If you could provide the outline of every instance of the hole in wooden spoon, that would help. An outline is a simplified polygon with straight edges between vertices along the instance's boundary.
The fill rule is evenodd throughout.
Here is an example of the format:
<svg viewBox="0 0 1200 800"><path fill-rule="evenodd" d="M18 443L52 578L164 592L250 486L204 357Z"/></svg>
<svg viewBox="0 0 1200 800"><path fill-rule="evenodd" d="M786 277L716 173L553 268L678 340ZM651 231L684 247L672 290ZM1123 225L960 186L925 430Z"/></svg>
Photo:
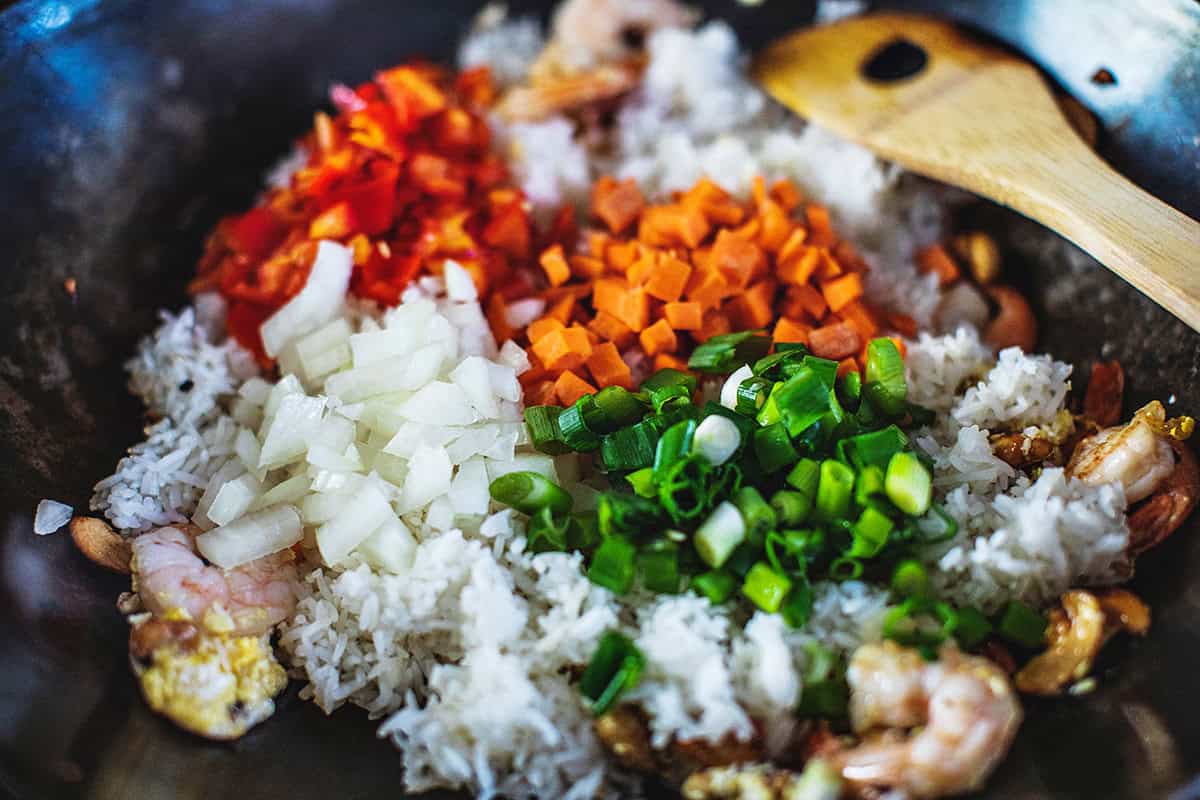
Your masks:
<svg viewBox="0 0 1200 800"><path fill-rule="evenodd" d="M871 55L862 66L862 74L868 79L876 82L887 83L894 82L908 78L921 72L929 61L925 50L905 37L899 37L882 46Z"/></svg>

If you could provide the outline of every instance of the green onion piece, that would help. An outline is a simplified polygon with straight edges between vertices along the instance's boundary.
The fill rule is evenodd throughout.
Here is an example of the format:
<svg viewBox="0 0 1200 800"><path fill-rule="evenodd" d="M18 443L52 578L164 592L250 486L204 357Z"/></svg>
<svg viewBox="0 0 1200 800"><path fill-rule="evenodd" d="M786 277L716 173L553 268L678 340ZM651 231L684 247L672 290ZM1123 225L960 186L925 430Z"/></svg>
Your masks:
<svg viewBox="0 0 1200 800"><path fill-rule="evenodd" d="M532 515L545 508L549 508L555 514L567 514L571 509L574 500L567 492L539 473L527 471L520 471L505 474L492 481L489 488L492 499L524 513Z"/></svg>
<svg viewBox="0 0 1200 800"><path fill-rule="evenodd" d="M706 493L706 502L710 507L723 500L731 498L741 489L743 476L741 468L736 462L731 461L712 469Z"/></svg>
<svg viewBox="0 0 1200 800"><path fill-rule="evenodd" d="M802 628L811 617L814 603L814 596L811 586L806 578L802 576L793 576L793 586L786 598L781 609L781 613L786 623L793 628Z"/></svg>
<svg viewBox="0 0 1200 800"><path fill-rule="evenodd" d="M954 537L958 530L958 522L946 512L940 504L933 504L930 509L930 513L920 519L916 527L918 538L923 544L930 544L945 541Z"/></svg>
<svg viewBox="0 0 1200 800"><path fill-rule="evenodd" d="M758 562L753 565L747 574L743 583L742 592L756 607L768 613L775 613L779 611L792 586L791 580L785 576L776 572L766 562Z"/></svg>
<svg viewBox="0 0 1200 800"><path fill-rule="evenodd" d="M753 439L754 452L758 463L765 472L770 473L782 469L795 462L799 456L792 444L786 428L780 421L754 430Z"/></svg>
<svg viewBox="0 0 1200 800"><path fill-rule="evenodd" d="M913 427L923 427L932 425L936 418L935 412L918 404L909 403L907 407L909 417Z"/></svg>
<svg viewBox="0 0 1200 800"><path fill-rule="evenodd" d="M776 342L774 347L777 352L798 352L803 355L808 353L808 347L804 344L800 342Z"/></svg>
<svg viewBox="0 0 1200 800"><path fill-rule="evenodd" d="M710 505L710 498L707 488L707 483L712 470L711 466L701 458L689 456L675 462L669 467L659 481L658 497L662 507L676 523L700 517Z"/></svg>
<svg viewBox="0 0 1200 800"><path fill-rule="evenodd" d="M749 443L754 432L759 427L755 419L741 414L718 403L710 401L703 406L700 412L700 419L715 415L721 416L733 422L738 428L743 443Z"/></svg>
<svg viewBox="0 0 1200 800"><path fill-rule="evenodd" d="M736 333L726 334L712 337L696 348L689 359L688 364L689 369L701 372L727 374L740 365L754 362L766 355L771 345L771 339L758 331L744 331Z"/></svg>
<svg viewBox="0 0 1200 800"><path fill-rule="evenodd" d="M662 527L663 517L659 504L651 500L627 493L605 492L599 498L596 513L597 526L601 536L610 537L622 534L639 534L645 531Z"/></svg>
<svg viewBox="0 0 1200 800"><path fill-rule="evenodd" d="M657 428L649 419L618 430L603 437L601 441L600 454L606 469L610 471L636 470L653 465L659 437Z"/></svg>
<svg viewBox="0 0 1200 800"><path fill-rule="evenodd" d="M796 575L806 575L808 563L818 557L825 544L824 532L818 528L811 530L786 530L782 532L771 532L766 536L765 547L768 560L775 569L783 574ZM785 555L781 557L778 551L782 547Z"/></svg>
<svg viewBox="0 0 1200 800"><path fill-rule="evenodd" d="M635 575L635 560L638 552L632 543L620 536L611 536L604 539L594 554L587 573L589 580L617 594L625 594L631 586Z"/></svg>
<svg viewBox="0 0 1200 800"><path fill-rule="evenodd" d="M654 472L653 467L647 467L628 473L625 477L629 483L635 494L641 497L652 498L657 496L657 485L654 478Z"/></svg>
<svg viewBox="0 0 1200 800"><path fill-rule="evenodd" d="M571 515L572 523L567 529L566 543L568 552L577 550L590 553L602 540L599 528L597 515L594 510L586 512L576 512Z"/></svg>
<svg viewBox="0 0 1200 800"><path fill-rule="evenodd" d="M856 478L855 487L855 503L861 507L866 507L872 500L885 495L885 475L882 468L871 465L862 469Z"/></svg>
<svg viewBox="0 0 1200 800"><path fill-rule="evenodd" d="M804 367L782 385L775 397L779 413L791 436L797 437L831 410L832 389L826 385L821 376L810 368Z"/></svg>
<svg viewBox="0 0 1200 800"><path fill-rule="evenodd" d="M838 396L844 406L853 409L857 409L861 401L862 389L862 381L860 373L852 370L837 381L837 388Z"/></svg>
<svg viewBox="0 0 1200 800"><path fill-rule="evenodd" d="M885 478L885 491L889 499L903 512L912 516L922 516L929 510L932 499L932 477L929 472L916 456L908 452L897 452L888 462Z"/></svg>
<svg viewBox="0 0 1200 800"><path fill-rule="evenodd" d="M760 550L748 542L743 542L734 552L725 564L724 571L731 573L739 579L743 579L757 560Z"/></svg>
<svg viewBox="0 0 1200 800"><path fill-rule="evenodd" d="M559 455L570 452L571 448L563 441L562 434L557 420L564 409L557 406L542 405L525 408L524 419L530 435L531 442L535 448L541 452L551 455Z"/></svg>
<svg viewBox="0 0 1200 800"><path fill-rule="evenodd" d="M693 538L694 547L704 562L714 568L720 568L729 558L746 537L746 525L737 507L733 504L727 501L719 504L697 530Z"/></svg>
<svg viewBox="0 0 1200 800"><path fill-rule="evenodd" d="M860 469L870 465L884 470L894 455L907 447L910 439L894 424L880 430L856 435L844 441L851 462Z"/></svg>
<svg viewBox="0 0 1200 800"><path fill-rule="evenodd" d="M691 577L690 587L699 594L707 598L711 603L719 605L727 601L732 595L737 585L737 580L734 575L724 571L713 570Z"/></svg>
<svg viewBox="0 0 1200 800"><path fill-rule="evenodd" d="M927 598L930 594L930 581L928 572L922 563L914 559L905 559L898 563L894 569L891 581L891 588L897 594L903 597Z"/></svg>
<svg viewBox="0 0 1200 800"><path fill-rule="evenodd" d="M933 609L927 600L920 598L909 598L902 603L888 610L883 618L882 633L884 637L908 646L920 647L940 644L949 635L948 630L953 628L954 620L953 609L947 606L938 610L942 624L935 625L928 615Z"/></svg>
<svg viewBox="0 0 1200 800"><path fill-rule="evenodd" d="M753 374L774 381L788 376L803 364L803 359L807 354L807 350L803 345L799 345L799 349L791 349L777 344L775 353L759 359L753 366Z"/></svg>
<svg viewBox="0 0 1200 800"><path fill-rule="evenodd" d="M579 452L588 452L596 450L600 445L600 440L596 433L589 428L585 419L584 408L585 401L591 401L591 396L584 396L574 404L563 409L557 420L563 442L572 450Z"/></svg>
<svg viewBox="0 0 1200 800"><path fill-rule="evenodd" d="M832 459L827 459L820 464L820 475L814 507L818 519L826 522L846 517L849 508L855 477L854 471L847 465Z"/></svg>
<svg viewBox="0 0 1200 800"><path fill-rule="evenodd" d="M810 458L801 458L789 472L786 478L787 484L810 499L814 499L817 493L820 477L820 463Z"/></svg>
<svg viewBox="0 0 1200 800"><path fill-rule="evenodd" d="M580 680L580 690L587 701L593 714L599 716L606 712L616 701L623 692L636 686L645 663L644 657L631 640L619 633L611 630L603 636Z"/></svg>
<svg viewBox="0 0 1200 800"><path fill-rule="evenodd" d="M838 581L853 580L858 578L862 575L864 567L861 561L856 558L844 556L832 561L829 567L829 573L831 578Z"/></svg>
<svg viewBox="0 0 1200 800"><path fill-rule="evenodd" d="M848 684L843 680L833 679L817 681L805 681L797 708L797 715L803 718L812 717L844 717L847 713L849 698Z"/></svg>
<svg viewBox="0 0 1200 800"><path fill-rule="evenodd" d="M688 373L668 368L657 371L641 383L640 389L648 394L654 391L673 386L682 386L686 388L686 393L690 396L698 386L696 377Z"/></svg>
<svg viewBox="0 0 1200 800"><path fill-rule="evenodd" d="M692 443L693 452L715 466L720 466L729 460L741 448L742 436L737 425L726 417L717 413L704 417L696 427Z"/></svg>
<svg viewBox="0 0 1200 800"><path fill-rule="evenodd" d="M606 433L637 423L645 414L648 408L636 395L619 386L610 386L602 389L593 396L593 402L603 421L601 425L595 427L596 432Z"/></svg>
<svg viewBox="0 0 1200 800"><path fill-rule="evenodd" d="M997 632L1006 639L1024 647L1033 649L1044 645L1047 622L1045 617L1035 609L1020 601L1014 600L1007 604L1001 613L997 626Z"/></svg>
<svg viewBox="0 0 1200 800"><path fill-rule="evenodd" d="M748 416L756 416L764 406L774 384L765 378L757 377L751 377L741 382L738 387L735 411Z"/></svg>
<svg viewBox="0 0 1200 800"><path fill-rule="evenodd" d="M963 648L968 649L974 648L985 641L992 631L992 625L984 614L976 608L969 606L957 610L956 622L952 633Z"/></svg>
<svg viewBox="0 0 1200 800"><path fill-rule="evenodd" d="M907 388L903 359L895 343L889 338L877 338L868 343L865 368L864 393L871 404L881 413L890 417L900 417L907 411Z"/></svg>
<svg viewBox="0 0 1200 800"><path fill-rule="evenodd" d="M526 531L528 548L532 553L553 552L563 552L569 549L568 540L570 528L574 524L578 524L569 516L555 517L548 506L535 513L530 519Z"/></svg>
<svg viewBox="0 0 1200 800"><path fill-rule="evenodd" d="M810 355L806 355L802 360L801 364L816 373L827 388L833 389L835 386L838 366L838 362L832 360Z"/></svg>
<svg viewBox="0 0 1200 800"><path fill-rule="evenodd" d="M778 490L772 496L770 502L772 508L776 514L777 524L783 527L795 527L803 524L808 518L813 506L813 501L801 492L789 490Z"/></svg>
<svg viewBox="0 0 1200 800"><path fill-rule="evenodd" d="M870 558L875 556L883 549L894 527L893 521L884 514L872 507L867 507L862 512L853 527L853 544L847 554L859 558Z"/></svg>
<svg viewBox="0 0 1200 800"><path fill-rule="evenodd" d="M782 418L777 401L780 392L783 386L783 382L777 382L773 386L763 407L758 414L756 419L759 425L766 426L781 422Z"/></svg>
<svg viewBox="0 0 1200 800"><path fill-rule="evenodd" d="M679 592L680 576L678 557L678 545L665 539L654 542L642 551L638 558L643 584L649 590L660 593L673 594Z"/></svg>
<svg viewBox="0 0 1200 800"><path fill-rule="evenodd" d="M745 523L747 540L761 546L768 532L776 527L777 519L775 511L766 501L757 489L751 486L747 486L740 489L733 497L733 502L738 509Z"/></svg>
<svg viewBox="0 0 1200 800"><path fill-rule="evenodd" d="M657 444L653 459L653 466L656 477L661 479L676 462L686 457L691 450L692 442L697 425L695 421L689 419L675 423L665 430Z"/></svg>

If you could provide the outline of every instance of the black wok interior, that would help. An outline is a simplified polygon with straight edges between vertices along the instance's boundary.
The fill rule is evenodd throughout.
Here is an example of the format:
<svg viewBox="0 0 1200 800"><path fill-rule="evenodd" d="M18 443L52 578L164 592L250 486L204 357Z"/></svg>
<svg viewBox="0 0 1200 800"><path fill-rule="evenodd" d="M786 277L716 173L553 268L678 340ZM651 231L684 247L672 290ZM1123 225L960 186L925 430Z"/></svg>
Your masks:
<svg viewBox="0 0 1200 800"><path fill-rule="evenodd" d="M251 202L261 174L306 126L332 80L365 80L374 69L416 54L446 59L478 3L446 0L433 4L384 0L111 0L19 3L0 13L0 578L0 792L15 798L356 798L400 796L401 761L358 709L344 709L329 719L289 689L273 719L235 744L212 744L181 733L140 703L125 661L126 626L113 606L129 579L100 572L75 552L66 534L35 538L31 521L37 500L49 496L85 509L91 487L140 436L141 408L125 390L121 365L162 307L177 307L207 231L219 217ZM1155 609L1150 637L1107 648L1093 695L1032 704L1015 748L985 793L990 798L1099 798L1200 797L1200 527L1194 522L1140 561L1134 587ZM1064 249L1031 245L1032 224L994 205L964 209L964 222L985 226L1002 240L1011 276L1031 292L1043 323L1040 346L1086 371L1096 358L1120 359L1127 371L1127 413L1150 398L1173 399L1176 412L1200 413L1200 337L1089 259L1067 262ZM1174 163L1142 163L1116 130L1106 142L1113 161L1191 214L1200 214L1200 143ZM751 44L811 19L813 3L776 0L754 9L729 1L705 3L709 11L730 18ZM943 5L1003 34L1024 2ZM1162 139L1184 135L1180 119L1166 119ZM509 7L545 12L548 3L515 3Z"/></svg>

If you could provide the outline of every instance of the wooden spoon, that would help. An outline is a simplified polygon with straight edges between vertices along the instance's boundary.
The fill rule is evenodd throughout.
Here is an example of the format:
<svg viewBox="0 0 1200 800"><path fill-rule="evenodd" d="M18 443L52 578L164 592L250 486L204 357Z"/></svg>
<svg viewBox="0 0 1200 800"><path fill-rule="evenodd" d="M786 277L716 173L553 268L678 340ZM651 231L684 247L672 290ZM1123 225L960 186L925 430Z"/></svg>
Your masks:
<svg viewBox="0 0 1200 800"><path fill-rule="evenodd" d="M1192 327L1200 331L1200 224L1146 193L1114 171L1081 140L1062 113L1045 81L1033 66L1008 52L972 40L953 25L918 16L888 13L855 18L791 34L769 46L757 59L752 72L768 93L788 108L912 171L949 183L1007 205L1065 236Z"/></svg>

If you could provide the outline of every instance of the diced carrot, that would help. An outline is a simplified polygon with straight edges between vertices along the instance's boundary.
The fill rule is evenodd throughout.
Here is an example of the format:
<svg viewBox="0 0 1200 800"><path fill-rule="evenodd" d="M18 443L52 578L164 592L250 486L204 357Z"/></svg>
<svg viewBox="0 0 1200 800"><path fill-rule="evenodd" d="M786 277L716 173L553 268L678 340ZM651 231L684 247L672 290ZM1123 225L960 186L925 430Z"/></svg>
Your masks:
<svg viewBox="0 0 1200 800"><path fill-rule="evenodd" d="M760 281L741 293L736 295L724 304L723 309L727 314L736 329L745 330L764 328L769 325L774 316L773 303L776 286L774 281Z"/></svg>
<svg viewBox="0 0 1200 800"><path fill-rule="evenodd" d="M854 271L863 272L868 270L867 265L852 244L845 240L841 240L834 247L832 252L836 260L846 269Z"/></svg>
<svg viewBox="0 0 1200 800"><path fill-rule="evenodd" d="M625 280L617 278L604 278L596 281L593 288L593 304L596 309L606 311L615 316L620 316L619 311L624 296L629 290L629 285Z"/></svg>
<svg viewBox="0 0 1200 800"><path fill-rule="evenodd" d="M858 362L852 357L847 357L838 362L837 377L842 377L850 372L858 372L859 370Z"/></svg>
<svg viewBox="0 0 1200 800"><path fill-rule="evenodd" d="M638 239L647 245L655 247L668 247L681 245L690 249L698 246L708 234L711 226L704 214L697 209L681 205L649 206L642 214L638 232Z"/></svg>
<svg viewBox="0 0 1200 800"><path fill-rule="evenodd" d="M658 260L645 284L645 291L653 297L668 302L676 301L681 297L692 271L691 267L686 262L671 256L664 256Z"/></svg>
<svg viewBox="0 0 1200 800"><path fill-rule="evenodd" d="M713 309L705 312L700 329L692 332L693 338L698 342L703 342L715 336L731 332L732 328L728 316L717 310Z"/></svg>
<svg viewBox="0 0 1200 800"><path fill-rule="evenodd" d="M799 189L790 181L786 179L779 179L771 186L769 191L772 198L783 207L784 211L789 213L803 202L803 196Z"/></svg>
<svg viewBox="0 0 1200 800"><path fill-rule="evenodd" d="M585 330L581 328L567 328L552 332L540 338L532 344L531 349L542 365L552 371L576 368L584 363L592 354L592 347Z"/></svg>
<svg viewBox="0 0 1200 800"><path fill-rule="evenodd" d="M665 319L661 319L640 332L639 340L643 350L648 355L652 356L662 352L674 352L678 345L678 341L675 332Z"/></svg>
<svg viewBox="0 0 1200 800"><path fill-rule="evenodd" d="M814 355L834 360L839 360L857 354L863 345L863 339L855 328L847 323L843 322L814 329L809 336L809 345Z"/></svg>
<svg viewBox="0 0 1200 800"><path fill-rule="evenodd" d="M815 204L807 204L804 209L807 225L809 229L809 238L811 243L816 246L831 247L835 245L837 238L833 230L828 209L823 206Z"/></svg>
<svg viewBox="0 0 1200 800"><path fill-rule="evenodd" d="M605 258L610 267L615 271L625 273L639 256L640 248L638 241L612 241L605 250Z"/></svg>
<svg viewBox="0 0 1200 800"><path fill-rule="evenodd" d="M716 308L724 297L730 293L729 284L719 272L713 269L696 269L693 273L685 292L688 299L697 302L705 309Z"/></svg>
<svg viewBox="0 0 1200 800"><path fill-rule="evenodd" d="M752 182L751 200L756 209L761 207L768 199L767 189L764 177L761 175L756 175Z"/></svg>
<svg viewBox="0 0 1200 800"><path fill-rule="evenodd" d="M613 342L618 349L625 349L632 341L634 337L633 331L619 319L607 311L601 310L596 315L587 325L588 329L597 335L600 339Z"/></svg>
<svg viewBox="0 0 1200 800"><path fill-rule="evenodd" d="M938 244L934 244L919 251L916 256L916 261L919 269L924 272L929 272L937 275L939 285L946 286L958 280L961 274L958 266L945 248Z"/></svg>
<svg viewBox="0 0 1200 800"><path fill-rule="evenodd" d="M828 248L820 247L818 249L820 256L820 265L815 275L819 281L827 281L842 274L844 270L841 265L834 257Z"/></svg>
<svg viewBox="0 0 1200 800"><path fill-rule="evenodd" d="M688 365L686 360L672 354L666 353L659 353L654 358L653 363L653 367L655 371L666 369L673 369L682 372L688 372Z"/></svg>
<svg viewBox="0 0 1200 800"><path fill-rule="evenodd" d="M527 327L527 334L531 343L534 343L545 336L555 331L565 328L565 323L557 319L549 317L543 317L535 320Z"/></svg>
<svg viewBox="0 0 1200 800"><path fill-rule="evenodd" d="M595 393L597 389L571 370L565 370L557 379L554 384L554 391L559 401L565 406L572 405L585 395Z"/></svg>
<svg viewBox="0 0 1200 800"><path fill-rule="evenodd" d="M770 253L776 253L786 241L795 225L788 217L786 211L778 204L769 198L760 206L758 218L761 222L761 230L758 237L758 242L764 250Z"/></svg>
<svg viewBox="0 0 1200 800"><path fill-rule="evenodd" d="M659 258L658 251L651 251L642 254L627 270L626 277L631 286L642 286L649 280L656 268Z"/></svg>
<svg viewBox="0 0 1200 800"><path fill-rule="evenodd" d="M640 332L650 324L650 299L643 288L636 287L628 290L621 296L617 310L611 312L634 332Z"/></svg>
<svg viewBox="0 0 1200 800"><path fill-rule="evenodd" d="M585 232L586 253L593 258L605 261L608 246L613 242L613 237L603 230L592 228Z"/></svg>
<svg viewBox="0 0 1200 800"><path fill-rule="evenodd" d="M720 230L717 235L710 258L710 264L718 270L731 287L744 288L766 271L766 257L762 249L756 243L733 234L726 230Z"/></svg>
<svg viewBox="0 0 1200 800"><path fill-rule="evenodd" d="M632 389L631 370L622 358L616 345L611 342L602 342L594 347L592 354L586 362L589 371L599 387L616 385L628 389Z"/></svg>
<svg viewBox="0 0 1200 800"><path fill-rule="evenodd" d="M501 343L515 338L516 331L508 323L507 316L506 303L503 296L494 292L489 298L487 303L486 318L497 342Z"/></svg>
<svg viewBox="0 0 1200 800"><path fill-rule="evenodd" d="M641 213L645 205L644 197L633 178L620 181L607 177L596 182L591 195L592 213L602 220L614 234L619 233L631 225Z"/></svg>
<svg viewBox="0 0 1200 800"><path fill-rule="evenodd" d="M570 283L557 287L548 287L536 295L550 304L556 303L565 297L569 297L580 300L591 294L593 287L591 283Z"/></svg>
<svg viewBox="0 0 1200 800"><path fill-rule="evenodd" d="M778 263L776 271L777 276L785 282L796 285L805 285L821 264L820 248L804 246L800 248L785 260L781 259Z"/></svg>
<svg viewBox="0 0 1200 800"><path fill-rule="evenodd" d="M825 314L828 308L827 302L822 294L810 284L788 287L788 296L793 297L800 305L806 315L815 321L821 319Z"/></svg>
<svg viewBox="0 0 1200 800"><path fill-rule="evenodd" d="M763 228L762 220L758 216L748 220L738 228L726 229L730 234L747 242L757 242Z"/></svg>
<svg viewBox="0 0 1200 800"><path fill-rule="evenodd" d="M838 311L838 316L857 330L865 342L878 334L882 326L877 316L873 310L860 300L854 300Z"/></svg>
<svg viewBox="0 0 1200 800"><path fill-rule="evenodd" d="M543 380L552 380L556 375L545 369L534 357L530 356L530 367L517 378L523 387L527 388Z"/></svg>
<svg viewBox="0 0 1200 800"><path fill-rule="evenodd" d="M663 308L665 318L670 325L677 330L698 330L702 325L703 310L698 302L690 301L682 302L667 302Z"/></svg>
<svg viewBox="0 0 1200 800"><path fill-rule="evenodd" d="M556 244L542 252L539 258L539 263L543 269L551 286L558 287L565 283L570 278L570 268L567 262L561 244Z"/></svg>
<svg viewBox="0 0 1200 800"><path fill-rule="evenodd" d="M808 230L802 226L795 225L788 237L778 250L776 257L777 262L783 262L792 258L797 254L801 252L807 238Z"/></svg>
<svg viewBox="0 0 1200 800"><path fill-rule="evenodd" d="M913 338L917 336L918 329L918 325L915 319L908 315L897 312L892 312L887 315L887 320L890 326L897 331L903 336Z"/></svg>
<svg viewBox="0 0 1200 800"><path fill-rule="evenodd" d="M795 342L807 344L812 327L802 322L785 317L781 317L776 324L773 333L774 342Z"/></svg>
<svg viewBox="0 0 1200 800"><path fill-rule="evenodd" d="M839 311L849 303L862 296L864 289L861 277L858 273L848 273L823 283L821 287L822 293L829 307L835 312Z"/></svg>
<svg viewBox="0 0 1200 800"><path fill-rule="evenodd" d="M569 324L576 306L575 296L567 294L558 300L544 313L543 317L557 320L565 326Z"/></svg>
<svg viewBox="0 0 1200 800"><path fill-rule="evenodd" d="M524 400L529 405L554 405L559 403L557 394L555 381L543 379L524 389Z"/></svg>
<svg viewBox="0 0 1200 800"><path fill-rule="evenodd" d="M603 260L594 257L581 255L574 255L569 258L570 269L573 275L584 280L593 280L603 276L607 270L607 266Z"/></svg>
<svg viewBox="0 0 1200 800"><path fill-rule="evenodd" d="M726 192L719 186L707 178L702 178L679 198L683 205L699 209L709 221L717 225L728 226L740 224L745 216L745 210Z"/></svg>

